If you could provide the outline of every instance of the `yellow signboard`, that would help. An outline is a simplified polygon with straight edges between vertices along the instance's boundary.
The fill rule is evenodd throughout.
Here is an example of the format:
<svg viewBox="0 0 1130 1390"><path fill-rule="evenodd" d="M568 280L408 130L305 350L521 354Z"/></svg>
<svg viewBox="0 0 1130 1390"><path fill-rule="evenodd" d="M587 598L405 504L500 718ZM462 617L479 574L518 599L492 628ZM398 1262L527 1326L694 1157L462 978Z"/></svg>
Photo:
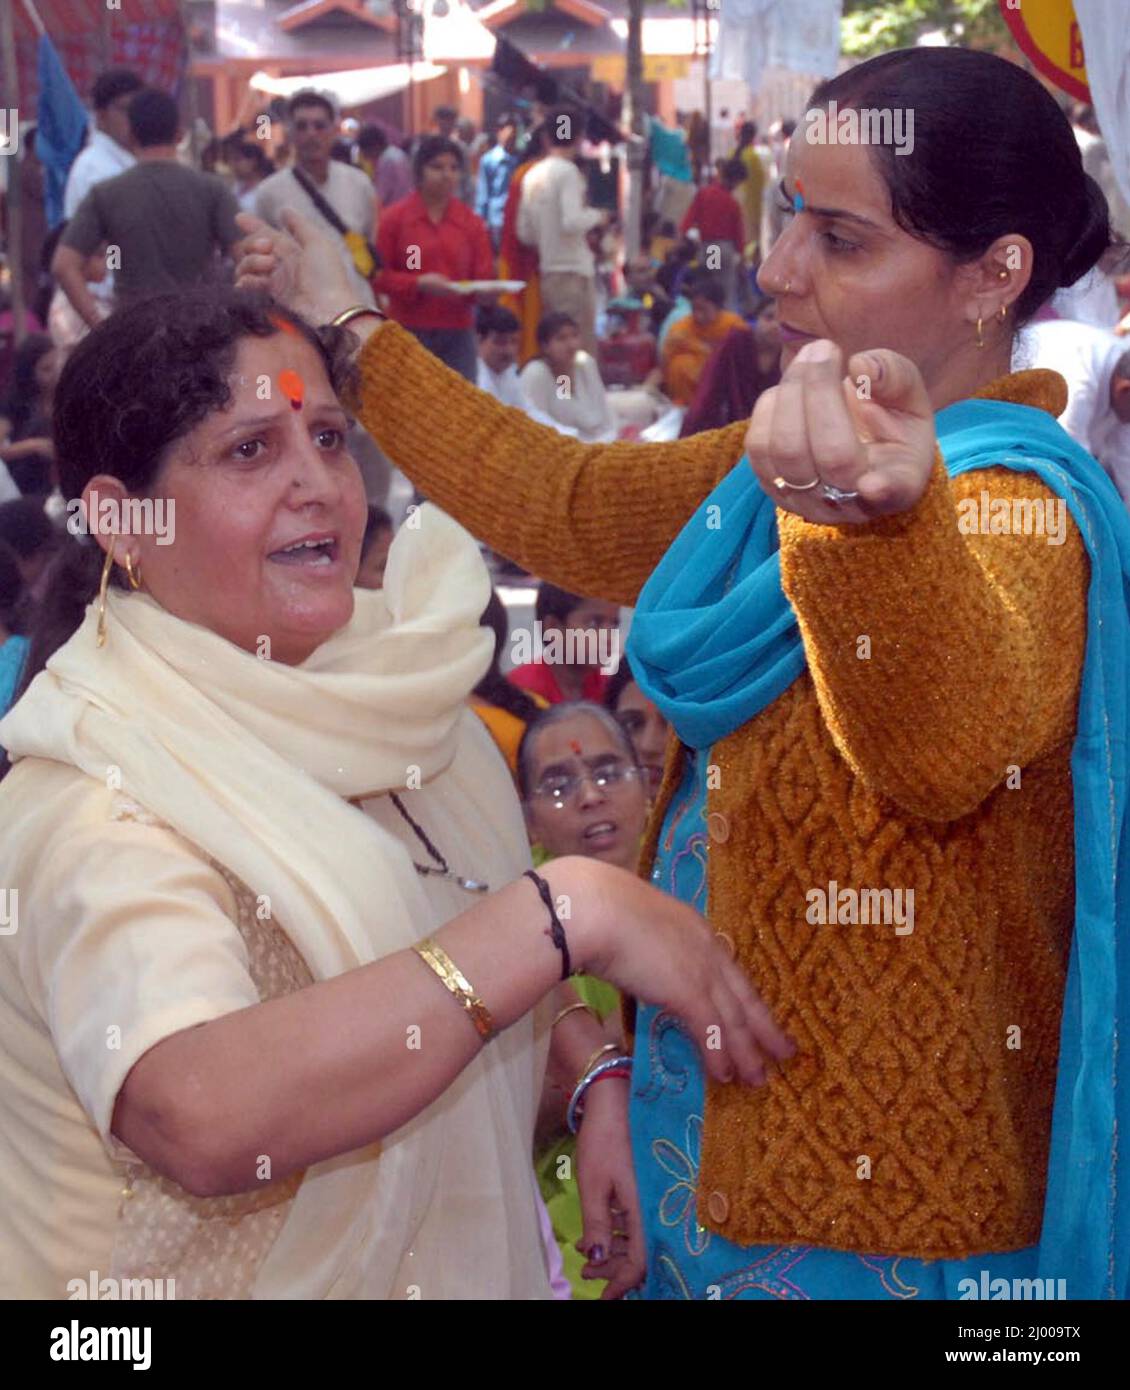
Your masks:
<svg viewBox="0 0 1130 1390"><path fill-rule="evenodd" d="M648 83L671 79L685 79L689 74L691 57L683 55L643 55L643 80ZM626 59L621 55L604 55L594 58L591 70L592 81L622 88L626 81Z"/></svg>
<svg viewBox="0 0 1130 1390"><path fill-rule="evenodd" d="M1001 11L1018 44L1040 73L1077 100L1091 102L1080 29L1071 0L999 0Z"/></svg>

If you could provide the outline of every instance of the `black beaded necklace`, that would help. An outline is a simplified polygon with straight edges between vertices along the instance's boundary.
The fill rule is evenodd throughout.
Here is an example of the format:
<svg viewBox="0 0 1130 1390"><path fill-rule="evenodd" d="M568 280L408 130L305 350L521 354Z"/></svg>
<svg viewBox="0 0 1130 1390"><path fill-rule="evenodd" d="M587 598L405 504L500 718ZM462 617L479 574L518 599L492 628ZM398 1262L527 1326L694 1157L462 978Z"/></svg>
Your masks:
<svg viewBox="0 0 1130 1390"><path fill-rule="evenodd" d="M489 892L489 885L485 882L460 876L452 872L446 860L421 827L409 813L397 793L390 793L390 799L402 817L409 825L430 856L438 867L419 864L413 860L414 869L421 875L434 875L448 879L466 891L480 893Z"/></svg>

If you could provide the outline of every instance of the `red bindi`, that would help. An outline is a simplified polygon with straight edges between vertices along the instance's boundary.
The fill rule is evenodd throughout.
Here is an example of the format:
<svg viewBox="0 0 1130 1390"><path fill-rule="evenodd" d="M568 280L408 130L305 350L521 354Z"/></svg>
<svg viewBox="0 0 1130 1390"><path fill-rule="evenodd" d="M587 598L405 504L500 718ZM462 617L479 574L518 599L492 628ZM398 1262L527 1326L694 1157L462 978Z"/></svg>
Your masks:
<svg viewBox="0 0 1130 1390"><path fill-rule="evenodd" d="M579 757L582 755L582 748L577 740L570 740L570 748L575 755Z"/></svg>
<svg viewBox="0 0 1130 1390"><path fill-rule="evenodd" d="M304 392L304 384L298 373L289 368L279 371L278 382L280 388L290 401L293 410L300 410L303 404Z"/></svg>

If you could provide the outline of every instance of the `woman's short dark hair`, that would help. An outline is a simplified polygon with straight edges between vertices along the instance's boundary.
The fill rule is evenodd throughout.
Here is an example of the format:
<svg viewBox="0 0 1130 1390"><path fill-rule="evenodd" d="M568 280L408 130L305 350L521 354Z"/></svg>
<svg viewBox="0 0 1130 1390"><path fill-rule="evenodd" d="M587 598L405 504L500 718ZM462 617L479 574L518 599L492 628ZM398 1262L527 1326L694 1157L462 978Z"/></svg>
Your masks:
<svg viewBox="0 0 1130 1390"><path fill-rule="evenodd" d="M544 349L554 336L567 326L580 330L576 320L569 314L561 311L557 311L544 315L537 325L536 334L537 343L540 348Z"/></svg>
<svg viewBox="0 0 1130 1390"><path fill-rule="evenodd" d="M230 378L240 341L249 337L267 338L281 331L298 333L319 354L335 392L347 394L355 383L349 354L356 341L346 330L317 330L261 292L209 287L153 296L120 309L92 330L72 351L61 373L54 397L53 433L60 490L67 501L80 498L88 482L99 473L117 477L133 495L152 489L169 448L213 413L228 407L232 394ZM55 561L33 630L22 690L78 627L88 604L97 592L104 553L92 537L67 537ZM114 566L111 581L125 588L120 567Z"/></svg>
<svg viewBox="0 0 1130 1390"><path fill-rule="evenodd" d="M461 170L464 163L463 149L455 141L439 135L431 135L423 138L418 147L413 160L414 176L418 184L422 179L424 167L442 155L452 155Z"/></svg>
<svg viewBox="0 0 1130 1390"><path fill-rule="evenodd" d="M821 108L834 100L840 109L872 109L913 112L913 147L902 154L891 144L875 144L871 154L889 189L894 221L911 235L947 253L959 264L977 260L996 239L1011 232L1028 238L1035 255L1030 282L1014 306L1013 323L1024 324L1057 288L1069 286L1093 267L1112 243L1107 202L1101 188L1083 169L1081 154L1068 120L1042 84L1018 65L987 52L956 48L923 47L893 51L869 60L816 87L808 107Z"/></svg>

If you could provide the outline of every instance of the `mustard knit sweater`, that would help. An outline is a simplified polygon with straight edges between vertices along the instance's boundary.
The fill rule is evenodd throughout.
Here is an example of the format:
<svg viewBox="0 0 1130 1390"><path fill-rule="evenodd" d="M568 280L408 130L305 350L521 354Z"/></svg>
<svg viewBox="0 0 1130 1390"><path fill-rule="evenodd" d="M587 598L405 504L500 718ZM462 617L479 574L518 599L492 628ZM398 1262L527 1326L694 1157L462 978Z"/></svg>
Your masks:
<svg viewBox="0 0 1130 1390"><path fill-rule="evenodd" d="M807 1243L866 1253L948 1258L1020 1248L1039 1239L1067 952L1072 928L1074 864L1070 757L1085 639L1086 551L1069 515L1064 545L1040 535L964 535L956 523L962 497L1050 497L1036 476L996 468L949 479L939 457L926 494L910 512L862 525L823 527L779 511L783 585L799 619L809 668L778 700L712 750L719 771L707 800L709 914L800 1051L763 1089L709 1084L698 1197L701 1224L740 1244ZM463 382L394 325L378 331L361 356L363 423L421 490L494 548L570 591L630 604L687 518L743 452L744 424L665 445L584 445L536 425ZM810 924L809 892L835 883L841 887L914 889L913 933L897 935L892 925ZM1004 378L981 393L1061 413L1066 397L1060 377L1036 370ZM649 870L659 829L682 772L684 752L674 736L642 864Z"/></svg>

